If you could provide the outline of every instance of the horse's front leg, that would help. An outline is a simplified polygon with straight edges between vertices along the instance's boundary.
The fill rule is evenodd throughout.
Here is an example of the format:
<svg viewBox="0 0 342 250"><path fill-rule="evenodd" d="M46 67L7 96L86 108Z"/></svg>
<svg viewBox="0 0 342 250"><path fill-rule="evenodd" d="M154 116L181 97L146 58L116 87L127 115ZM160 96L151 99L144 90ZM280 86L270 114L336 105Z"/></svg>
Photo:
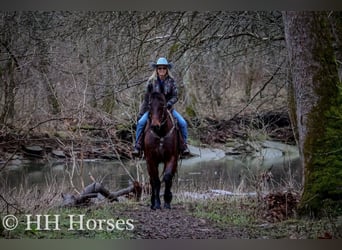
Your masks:
<svg viewBox="0 0 342 250"><path fill-rule="evenodd" d="M150 182L152 188L151 203L151 209L155 210L157 209L161 209L160 192L160 188L161 184L160 180L158 176L156 176L156 177L152 179L151 177Z"/></svg>
<svg viewBox="0 0 342 250"><path fill-rule="evenodd" d="M177 166L177 162L174 160L173 160L168 163L167 163L164 175L163 180L165 183L164 202L164 208L171 209L172 194L171 190L173 177L176 171Z"/></svg>
<svg viewBox="0 0 342 250"><path fill-rule="evenodd" d="M151 209L155 210L156 209L161 209L160 194L160 189L161 183L159 177L158 167L158 163L153 161L148 161L150 162L147 162L148 169L148 173L150 178L151 189Z"/></svg>

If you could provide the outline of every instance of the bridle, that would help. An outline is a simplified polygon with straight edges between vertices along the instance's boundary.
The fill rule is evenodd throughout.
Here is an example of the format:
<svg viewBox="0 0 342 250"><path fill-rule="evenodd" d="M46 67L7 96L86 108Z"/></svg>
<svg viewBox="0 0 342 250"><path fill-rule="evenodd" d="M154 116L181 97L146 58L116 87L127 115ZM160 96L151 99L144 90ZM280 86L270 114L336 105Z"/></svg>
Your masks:
<svg viewBox="0 0 342 250"><path fill-rule="evenodd" d="M161 141L162 144L163 139L169 137L175 129L175 122L172 115L170 111L168 110L166 105L163 105L163 110L161 120L160 128L164 126L166 124L168 116L169 117L170 117L172 123L172 127L167 133L165 136L160 136L151 128L150 127L150 131L154 137L159 138ZM149 118L151 121L151 110L149 113ZM167 113L167 116L165 116L165 113ZM150 104L151 106L151 103Z"/></svg>

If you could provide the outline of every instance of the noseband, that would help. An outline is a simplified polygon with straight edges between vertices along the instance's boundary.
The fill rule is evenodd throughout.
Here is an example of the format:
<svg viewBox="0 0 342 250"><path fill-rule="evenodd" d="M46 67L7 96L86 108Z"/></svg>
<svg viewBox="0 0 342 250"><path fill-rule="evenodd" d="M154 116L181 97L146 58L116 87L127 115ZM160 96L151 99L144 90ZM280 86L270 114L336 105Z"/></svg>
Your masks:
<svg viewBox="0 0 342 250"><path fill-rule="evenodd" d="M160 128L164 126L166 124L167 120L167 116L165 117L164 118L165 114L167 111L167 115L170 117L172 124L172 128L168 131L166 135L162 137L163 136L159 136L151 127L150 130L152 134L153 135L158 138L161 139L169 137L171 135L175 128L175 122L170 111L164 105L164 109L163 114L161 119L162 121L160 127ZM149 115L149 116L151 120L151 111ZM166 108L166 112L165 111Z"/></svg>

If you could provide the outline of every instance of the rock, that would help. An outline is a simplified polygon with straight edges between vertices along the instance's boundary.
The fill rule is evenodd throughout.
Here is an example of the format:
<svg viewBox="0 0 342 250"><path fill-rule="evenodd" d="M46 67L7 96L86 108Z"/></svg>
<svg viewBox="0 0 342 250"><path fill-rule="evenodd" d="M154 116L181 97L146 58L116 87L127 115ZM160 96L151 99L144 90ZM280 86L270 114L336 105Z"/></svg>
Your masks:
<svg viewBox="0 0 342 250"><path fill-rule="evenodd" d="M41 158L43 157L45 152L43 148L40 146L35 145L33 146L23 146L22 148L24 152L24 154L28 156Z"/></svg>
<svg viewBox="0 0 342 250"><path fill-rule="evenodd" d="M236 148L228 148L225 152L226 155L239 155L243 153L236 150L234 149Z"/></svg>
<svg viewBox="0 0 342 250"><path fill-rule="evenodd" d="M273 159L283 157L283 152L281 150L272 148L263 148L258 154L263 157L265 158L263 159Z"/></svg>
<svg viewBox="0 0 342 250"><path fill-rule="evenodd" d="M61 158L66 158L66 156L62 150L52 150L51 153L54 157Z"/></svg>

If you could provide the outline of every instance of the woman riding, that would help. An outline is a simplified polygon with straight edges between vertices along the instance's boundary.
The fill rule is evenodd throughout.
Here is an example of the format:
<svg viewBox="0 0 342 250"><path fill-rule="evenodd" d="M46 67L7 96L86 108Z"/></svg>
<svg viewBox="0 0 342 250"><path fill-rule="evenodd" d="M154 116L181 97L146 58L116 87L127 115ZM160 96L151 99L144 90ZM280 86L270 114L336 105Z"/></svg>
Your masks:
<svg viewBox="0 0 342 250"><path fill-rule="evenodd" d="M148 79L146 92L144 100L139 112L137 125L136 132L136 140L133 152L133 156L140 156L142 146L143 136L141 136L148 119L148 114L149 94L153 92L160 92L164 94L166 98L167 104L167 108L171 111L173 116L177 119L183 139L183 142L180 149L182 155L186 155L190 153L190 152L187 146L187 123L183 117L172 107L178 100L178 90L175 82L170 72L172 65L168 62L166 58L162 57L157 60L157 62L152 65L154 70L150 78Z"/></svg>

